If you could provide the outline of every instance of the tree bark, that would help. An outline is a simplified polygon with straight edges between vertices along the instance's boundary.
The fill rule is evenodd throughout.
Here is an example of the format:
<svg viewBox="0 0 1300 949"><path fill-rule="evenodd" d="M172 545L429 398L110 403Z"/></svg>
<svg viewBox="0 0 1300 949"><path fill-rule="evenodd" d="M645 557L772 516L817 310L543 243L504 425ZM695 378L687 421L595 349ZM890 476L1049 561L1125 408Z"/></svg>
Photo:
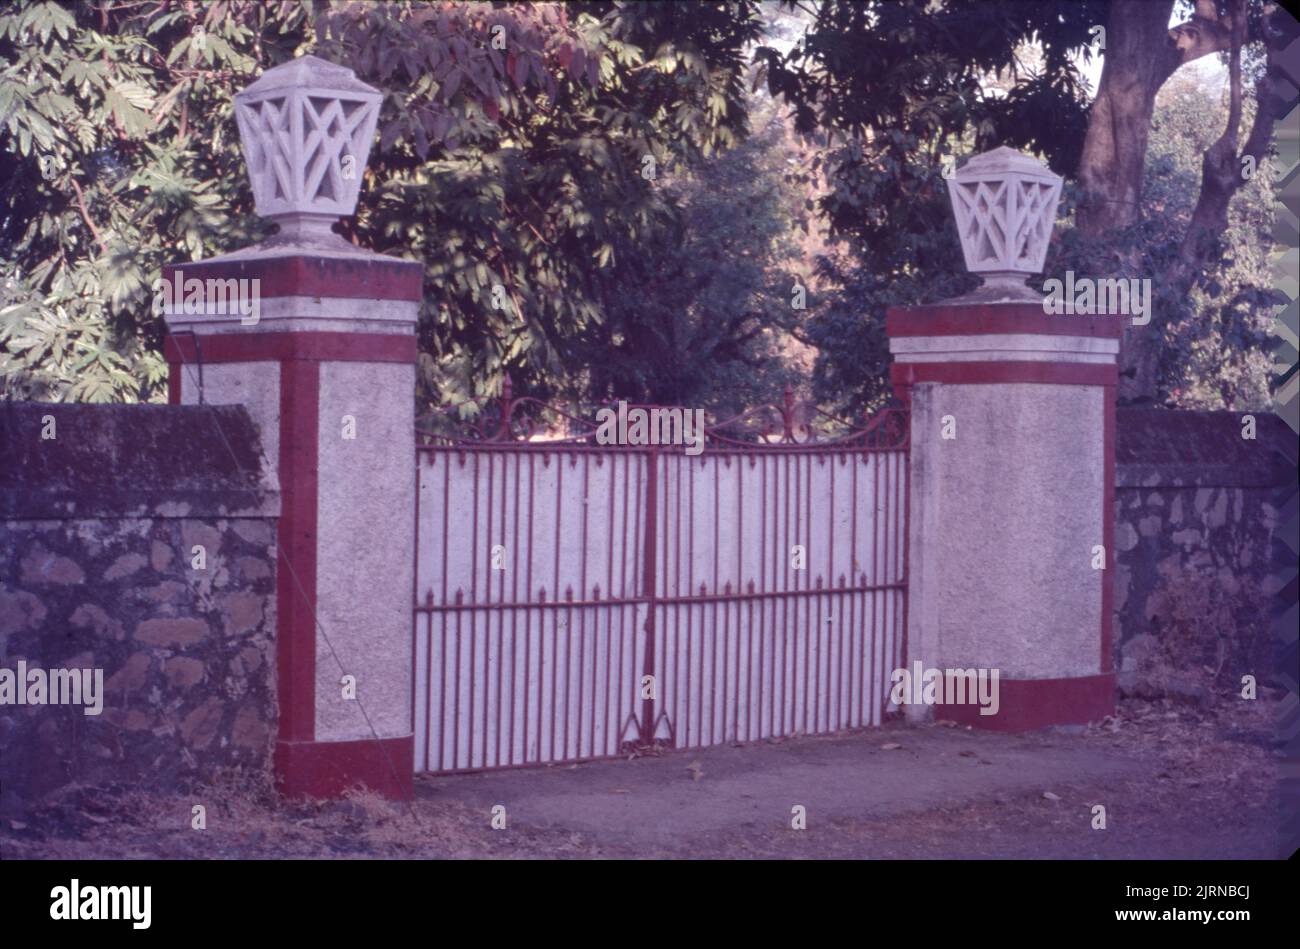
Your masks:
<svg viewBox="0 0 1300 949"><path fill-rule="evenodd" d="M1197 0L1192 18L1172 29L1168 27L1174 0L1113 0L1106 26L1105 58L1097 95L1091 109L1078 174L1083 193L1078 213L1078 227L1083 236L1099 241L1136 222L1139 213L1146 152L1156 96L1163 83L1183 64L1232 46L1235 22L1238 39L1244 38L1243 4L1234 5L1235 16L1219 17L1215 0ZM1125 336L1121 356L1120 401L1149 403L1158 395L1156 374L1161 336L1151 326L1131 328ZM1191 226L1204 236L1206 221L1226 220L1226 200L1221 187L1204 186ZM1232 141L1207 158L1217 182L1222 176L1222 169L1237 162L1235 132ZM1172 274L1155 275L1168 293L1171 278L1184 281L1174 293L1185 293L1198 267L1187 265L1181 257ZM1182 248L1202 262L1209 251L1203 242L1185 240Z"/></svg>
<svg viewBox="0 0 1300 949"><path fill-rule="evenodd" d="M1079 168L1079 181L1084 193L1078 212L1078 226L1083 234L1097 237L1135 222L1141 195L1141 183L1156 92L1176 67L1170 63L1172 48L1168 42L1168 24L1174 0L1113 0L1106 26L1104 63L1096 97L1092 105Z"/></svg>

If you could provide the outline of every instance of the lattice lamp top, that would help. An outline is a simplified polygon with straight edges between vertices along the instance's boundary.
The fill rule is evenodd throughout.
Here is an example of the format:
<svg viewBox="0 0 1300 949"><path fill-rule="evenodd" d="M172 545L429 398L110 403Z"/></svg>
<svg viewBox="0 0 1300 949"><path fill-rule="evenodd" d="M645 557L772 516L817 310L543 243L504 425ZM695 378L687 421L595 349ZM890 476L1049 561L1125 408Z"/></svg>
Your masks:
<svg viewBox="0 0 1300 949"><path fill-rule="evenodd" d="M360 183L375 132L382 93L357 79L352 70L309 55L272 68L235 97L236 115L258 213L281 224L281 233L328 231L334 221L355 212Z"/></svg>
<svg viewBox="0 0 1300 949"><path fill-rule="evenodd" d="M947 181L967 269L982 276L985 284L1023 288L1025 278L1042 271L1055 220L1062 180L1037 159L1003 146L973 157Z"/></svg>

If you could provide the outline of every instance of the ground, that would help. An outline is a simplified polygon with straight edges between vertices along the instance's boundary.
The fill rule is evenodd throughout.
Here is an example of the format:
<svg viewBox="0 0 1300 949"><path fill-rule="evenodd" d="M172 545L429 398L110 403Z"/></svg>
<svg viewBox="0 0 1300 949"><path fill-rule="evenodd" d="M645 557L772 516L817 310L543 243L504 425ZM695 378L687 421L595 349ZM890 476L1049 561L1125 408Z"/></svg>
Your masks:
<svg viewBox="0 0 1300 949"><path fill-rule="evenodd" d="M903 724L845 734L660 753L564 766L475 774L416 777L416 801L403 806L358 793L341 802L287 804L233 781L185 795L162 795L135 789L69 788L17 820L0 824L0 856L7 858L420 857L575 858L1277 858L1277 702L1219 697L1210 706L1125 700L1116 715L1092 726L1013 735L974 731L947 723ZM207 829L191 828L192 805L205 804ZM806 808L806 830L791 828L793 806ZM505 806L505 829L491 828L494 806ZM1105 806L1106 828L1093 829L1096 804Z"/></svg>

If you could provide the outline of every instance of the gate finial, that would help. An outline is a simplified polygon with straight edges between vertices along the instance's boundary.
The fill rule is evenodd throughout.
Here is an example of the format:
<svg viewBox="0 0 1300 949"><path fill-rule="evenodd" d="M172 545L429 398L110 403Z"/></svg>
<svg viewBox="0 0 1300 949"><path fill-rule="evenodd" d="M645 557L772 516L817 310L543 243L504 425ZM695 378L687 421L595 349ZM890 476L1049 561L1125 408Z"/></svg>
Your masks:
<svg viewBox="0 0 1300 949"><path fill-rule="evenodd" d="M279 237L314 243L339 241L330 228L339 217L353 215L378 118L382 92L358 80L352 70L308 54L265 71L262 76L235 96L236 117L258 213L280 224Z"/></svg>
<svg viewBox="0 0 1300 949"><path fill-rule="evenodd" d="M946 181L967 270L982 277L985 291L1040 299L1037 293L1026 288L1025 279L1042 271L1055 220L1063 180L1038 159L1005 146L974 156Z"/></svg>

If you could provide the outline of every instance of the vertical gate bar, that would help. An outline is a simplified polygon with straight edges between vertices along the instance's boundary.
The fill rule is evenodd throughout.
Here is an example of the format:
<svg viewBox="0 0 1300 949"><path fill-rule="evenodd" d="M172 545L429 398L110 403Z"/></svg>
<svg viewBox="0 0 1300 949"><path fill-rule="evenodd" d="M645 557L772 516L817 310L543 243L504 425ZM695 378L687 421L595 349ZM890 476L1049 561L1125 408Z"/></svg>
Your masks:
<svg viewBox="0 0 1300 949"><path fill-rule="evenodd" d="M502 765L501 750L503 723L503 712L506 705L505 695L502 689L504 666L504 649L506 610L503 608L498 611L497 691L496 708L495 761L498 766ZM503 453L500 457L502 470L500 511L501 519L499 538L501 542L503 559L505 554L507 495L507 487L509 456ZM498 603L505 602L504 588L506 569L513 570L513 563L504 564L499 578Z"/></svg>
<svg viewBox="0 0 1300 949"><path fill-rule="evenodd" d="M805 510L805 525L803 529L809 539L806 547L813 548L813 455L807 453L807 477L803 484L803 510ZM818 621L809 624L809 633L816 632L816 658L814 666L814 674L819 680L822 675L822 631L826 626L819 612L822 607L822 598L819 593L815 599L809 599L807 606L809 612L818 611ZM822 702L820 702L820 687L815 678L813 692L813 730L815 734L818 730L822 713ZM809 589L813 589L813 578L810 567L809 576L805 577Z"/></svg>
<svg viewBox="0 0 1300 949"><path fill-rule="evenodd" d="M884 601L890 611L886 614L890 632L889 640L891 649L890 661L882 671L885 681L889 680L891 672L898 666L896 632L893 625L892 593L885 592ZM893 457L886 453L886 482L887 494L891 502L885 512L887 526L893 523L896 506L893 502L895 493L894 486ZM896 568L896 544L897 540L896 523L894 533L890 536L886 552L886 583L893 583ZM884 697L882 693L882 711Z"/></svg>
<svg viewBox="0 0 1300 949"><path fill-rule="evenodd" d="M710 638L709 651L710 664L709 677L710 697L708 722L709 726L709 734L708 745L717 743L718 686L719 682L718 657L719 627L717 610L718 602L715 591L706 608L709 612L707 623L702 609L702 635L706 629Z"/></svg>
<svg viewBox="0 0 1300 949"><path fill-rule="evenodd" d="M736 455L737 528L736 557L736 595L743 595L745 590L743 579L744 551L743 535L744 515L743 499L744 495L743 482L744 456ZM749 628L742 634L740 622L741 614L739 601L737 601L737 618L736 696L737 708L735 717L737 741L739 734L740 663L742 647L750 634ZM749 716L750 710L749 691L750 679L748 675L750 655L746 650L746 734L749 732Z"/></svg>
<svg viewBox="0 0 1300 949"><path fill-rule="evenodd" d="M689 706L690 700L689 684L690 678L690 647L689 606L687 606L686 649L682 651L682 606L681 581L682 573L681 550L682 519L681 512L682 493L681 489L683 470L689 472L689 458L678 461L675 469L674 538L673 558L674 564L674 619L675 639L673 692L675 701L674 744L681 747L689 744L688 731L690 716Z"/></svg>
<svg viewBox="0 0 1300 949"><path fill-rule="evenodd" d="M442 482L442 606L451 606L451 594L447 587L447 559L450 555L451 521L448 513L451 509L448 505L451 495L451 452L447 451L447 470ZM446 698L446 684L443 684L442 717L438 733L439 759L446 765L446 737L447 733ZM442 615L442 676L447 676L447 630L451 618L444 609ZM460 704L460 665L458 652L456 672L451 681L455 692L451 694L452 715ZM454 759L456 752L455 738L452 738L451 753ZM460 454L459 465L464 470L464 454Z"/></svg>
<svg viewBox="0 0 1300 949"><path fill-rule="evenodd" d="M443 609L441 619L440 652L439 689L439 731L438 770L445 770L447 765L446 754L446 721L447 699L448 695L446 686L447 666L448 612Z"/></svg>
<svg viewBox="0 0 1300 949"><path fill-rule="evenodd" d="M659 451L652 448L646 457L646 486L644 516L645 524L642 589L647 601L646 610L644 655L642 676L656 676L656 655L655 644L657 588L656 561L656 541L659 528L658 519L658 501ZM653 742L654 722L654 699L647 698L642 700L641 742L648 743Z"/></svg>
<svg viewBox="0 0 1300 949"><path fill-rule="evenodd" d="M768 605L771 609L771 622L770 629L771 649L769 659L769 687L768 692L770 704L769 719L769 729L773 735L779 735L781 730L776 721L776 667L777 643L776 600L765 601L764 615L766 620ZM779 556L780 549L777 538L776 512L778 508L775 495L779 480L775 473L772 478L773 498L770 518L767 512L767 493L766 488L769 468L774 468L776 459L763 457L761 462L763 466L764 492L764 523L771 522L774 553ZM777 590L776 568L774 563L770 584L766 576L766 556L761 573L761 591Z"/></svg>
<svg viewBox="0 0 1300 949"><path fill-rule="evenodd" d="M873 590L870 596L871 609L870 676L868 683L868 694L871 699L871 715L873 724L876 716L876 684L875 677L879 675L875 661L877 639L883 634L877 622L878 614L878 599L875 589L880 585L879 560L879 532L883 525L885 518L880 506L881 468L881 454L873 451L872 458L873 483L872 532L872 571L870 583Z"/></svg>
<svg viewBox="0 0 1300 949"><path fill-rule="evenodd" d="M454 771L459 761L459 742L460 734L459 730L460 714L460 680L461 630L463 612L457 608L455 612L455 670L452 680L455 690L455 701L453 705L452 767ZM458 594L457 601L462 598Z"/></svg>
<svg viewBox="0 0 1300 949"><path fill-rule="evenodd" d="M626 684L623 678L625 661L624 648L627 635L626 628L628 607L624 605L619 607L619 624L618 653L616 678L617 684L615 708L618 732L617 746L620 750L626 721L622 713ZM627 544L629 515L629 486L631 466L631 453L623 453L623 509L620 551L620 582L621 596L626 603L628 596ZM636 606L634 602L631 606L634 629ZM612 464L615 456L611 456Z"/></svg>
<svg viewBox="0 0 1300 949"><path fill-rule="evenodd" d="M677 471L669 461L676 456L663 455L663 489L659 504L662 511L660 535L663 539L662 555L659 551L659 542L656 538L656 555L660 555L658 575L655 579L656 584L663 583L663 614L659 617L664 621L659 626L660 645L664 649L657 654L663 675L655 677L655 700L659 706L659 714L655 716L655 725L661 717L668 725L668 740L676 745L677 730L676 725L677 711L668 700L668 685L671 681L673 698L677 693L677 619L668 571L668 511L672 506L671 492L668 488L668 471ZM672 646L667 645L669 629L672 633Z"/></svg>
<svg viewBox="0 0 1300 949"><path fill-rule="evenodd" d="M858 586L857 572L858 568L857 528L859 514L858 473L862 452L856 449L850 456L850 463L852 474L850 489L850 517L851 531L849 561L849 588ZM861 656L860 652L864 638L857 626L857 595L850 595L850 627L858 641L856 646L850 643L852 661L849 672L849 703L854 710L862 708L860 688L855 700L853 687L855 663L860 675L861 663ZM861 716L857 715L857 722L861 725Z"/></svg>
<svg viewBox="0 0 1300 949"><path fill-rule="evenodd" d="M550 704L549 748L548 760L555 760L556 726L556 719L558 700L558 689L557 685L559 605L558 597L553 592L552 601L554 606L549 615L544 605L541 610L542 634L539 645L542 652L540 659L542 669L545 670L545 657L544 653L545 639L546 615L550 616L552 651L550 668L551 672L551 685L549 690Z"/></svg>
<svg viewBox="0 0 1300 949"><path fill-rule="evenodd" d="M533 570L533 531L535 512L535 455L529 452L529 515L527 521L527 569L525 587L525 603L532 604L534 594L532 584ZM524 709L523 726L523 758L527 762L529 734L528 723L529 696L531 677L531 627L532 607L527 605L524 612L525 626ZM541 684L541 659L539 654L538 672L539 678L538 699L538 713L536 718L537 738L537 760L541 761L541 710L540 706ZM541 620L539 615L539 634Z"/></svg>
<svg viewBox="0 0 1300 949"><path fill-rule="evenodd" d="M809 628L811 615L811 599L808 594L811 588L811 563L809 557L811 544L804 542L805 566L803 573L803 596L796 600L796 624L800 599L804 609L804 688L802 697L803 711L803 733L809 733L810 712L810 681L812 662L812 649L813 631ZM795 455L796 490L795 501L796 531L797 539L802 542L809 539L804 536L808 529L803 519L800 503L807 491L800 462L800 455ZM800 577L796 576L796 588L798 590Z"/></svg>
<svg viewBox="0 0 1300 949"><path fill-rule="evenodd" d="M468 724L467 747L467 766L473 767L473 759L477 640L477 613L478 593L477 589L478 545L480 462L480 452L474 452L473 483L472 522L471 530L472 550L470 563L471 571L469 598L469 646L468 705L466 709L466 720Z"/></svg>
<svg viewBox="0 0 1300 949"><path fill-rule="evenodd" d="M710 743L717 743L713 725L718 712L719 684L722 688L720 726L725 739L727 642L723 639L722 670L720 674L716 659L721 627L718 622L718 599L722 590L719 571L720 565L718 556L721 512L719 508L720 496L719 476L720 460L714 457L710 463L713 470L712 519L713 527L711 552L712 550L713 575L712 626L714 665L712 671L712 707L710 721Z"/></svg>
<svg viewBox="0 0 1300 949"><path fill-rule="evenodd" d="M694 627L693 622L694 610L688 597L685 604L686 616L686 633L687 647L684 690L685 699L681 727L685 736L685 747L692 747L690 732L691 727L697 727L698 713L693 711L691 683L692 679L692 658L694 634Z"/></svg>
<svg viewBox="0 0 1300 949"><path fill-rule="evenodd" d="M588 596L587 579L588 533L590 498L589 464L590 456L585 452L581 454L583 467L583 495L582 514L579 601L585 601ZM578 672L579 680L577 746L577 754L581 758L582 740L582 723L584 704L584 699L586 644L586 608L579 607L579 655ZM592 706L591 746L594 754L594 714L595 702L593 681Z"/></svg>
<svg viewBox="0 0 1300 949"><path fill-rule="evenodd" d="M836 666L838 687L837 692L836 729L848 727L852 716L845 716L846 704L844 687L846 679L846 665L844 644L845 616L848 610L845 597L850 596L842 585L836 597L839 614L839 619L836 625L839 631Z"/></svg>
<svg viewBox="0 0 1300 949"><path fill-rule="evenodd" d="M905 450L899 453L900 463L899 495L898 502L902 510L903 556L900 572L902 607L902 630L900 648L900 666L906 664L908 633L908 618L909 584L908 574L910 547L910 513L908 507L910 484L910 453Z"/></svg>
<svg viewBox="0 0 1300 949"><path fill-rule="evenodd" d="M449 518L449 483L452 464L452 454L449 450L446 454L446 466L444 478L444 491L441 523L443 530L442 559L441 598L444 606L449 605L451 600L448 590L448 541L450 529ZM448 624L449 620L448 612L444 609L442 617L441 657L440 710L440 769L446 767L446 707L447 693L446 689ZM452 698L453 709L459 701L458 691Z"/></svg>
<svg viewBox="0 0 1300 949"><path fill-rule="evenodd" d="M810 631L815 632L816 656L813 666L814 671L813 686L813 734L819 734L822 730L822 717L823 701L827 696L823 693L828 691L830 670L829 641L823 649L823 635L829 633L823 601L823 585L819 582L809 607L815 618L815 622L810 625ZM827 689L822 688L822 668L824 660L828 676ZM818 581L822 579L819 574Z"/></svg>
<svg viewBox="0 0 1300 949"><path fill-rule="evenodd" d="M760 595L766 591L765 570L766 566L767 508L766 486L767 482L767 457L758 454L757 459L759 467L759 519L760 548L758 560L758 574L756 590ZM763 734L763 712L771 695L770 690L764 692L764 661L767 654L766 645L766 599L759 598L759 656L758 679L759 709L758 730L761 738Z"/></svg>
<svg viewBox="0 0 1300 949"><path fill-rule="evenodd" d="M836 681L834 693L836 706L833 720L836 728L840 727L844 704L842 666L844 657L843 596L842 592L835 595L834 599L841 608L839 621L834 624L837 646L835 667L836 673ZM828 583L832 589L843 589L843 584L836 586L836 575L834 570L836 497L835 492L835 472L837 460L835 455L832 451L827 458L830 469L829 511L829 533L830 567L828 577Z"/></svg>
<svg viewBox="0 0 1300 949"><path fill-rule="evenodd" d="M562 760L570 757L569 746L570 727L573 720L571 709L571 703L573 679L573 621L572 590L571 586L566 586L565 597L568 604L565 608L564 644L565 648L564 712L562 720L563 725ZM575 736L575 748L580 742L580 728ZM581 713L580 706L577 711L579 722ZM579 670L579 687L581 684L581 674Z"/></svg>
<svg viewBox="0 0 1300 949"><path fill-rule="evenodd" d="M754 652L753 646L754 640L754 628L753 613L754 601L751 597L746 600L747 619L746 628L747 632L746 639L750 645L747 656L746 669L747 676L746 681L746 740L752 740L755 731L753 723L756 706L754 686L757 680L761 685L761 650L760 655L758 676L755 676L753 668ZM758 730L761 735L761 699L757 705L759 713L759 725Z"/></svg>
<svg viewBox="0 0 1300 949"><path fill-rule="evenodd" d="M724 698L722 728L724 741L738 742L740 740L738 728L738 709L740 701L739 684L739 669L741 654L740 632L738 622L734 630L730 621L733 609L739 602L729 597L724 597L721 601L725 644L724 677ZM728 731L726 719L728 711L732 713L732 728ZM730 678L726 678L729 664ZM737 622L740 617L737 611Z"/></svg>
<svg viewBox="0 0 1300 949"><path fill-rule="evenodd" d="M417 642L420 634L419 623L419 570L420 524L420 489L422 469L421 456L418 443L419 435L417 434L417 445L415 453L415 483L414 528L413 536L414 542L412 596L411 674L410 679L411 711L411 725L413 734L416 730L417 708L417 678L418 655ZM428 734L426 725L425 739L427 768L427 748Z"/></svg>
<svg viewBox="0 0 1300 949"><path fill-rule="evenodd" d="M491 629L493 612L489 607L484 614L484 650L483 705L482 734L483 766L488 768L488 723L491 701L491 672L490 668L491 648ZM491 453L486 456L488 475L488 480L486 493L487 507L485 514L485 547L490 559L492 551L493 510L496 455ZM485 572L484 604L491 605L491 558Z"/></svg>
<svg viewBox="0 0 1300 949"><path fill-rule="evenodd" d="M615 598L612 570L613 566L616 465L613 455L608 455L608 490L609 508L606 522L607 538L607 573L606 596L611 599ZM614 647L613 630L614 618L613 611L607 608L606 627L605 680L605 729L606 745L608 749L611 734L610 711L610 702L613 685L613 663ZM616 739L612 751L617 754L618 746ZM614 713L617 717L617 706Z"/></svg>
<svg viewBox="0 0 1300 949"><path fill-rule="evenodd" d="M431 718L431 706L433 691L433 682L431 672L431 660L433 644L433 613L431 608L433 604L432 590L431 587L426 598L427 604L430 608L425 614L426 669L425 722L425 731L424 752L425 770L437 770L431 764L432 751L430 726ZM441 699L441 689L438 695Z"/></svg>
<svg viewBox="0 0 1300 949"><path fill-rule="evenodd" d="M519 549L519 510L520 500L521 452L515 451L514 456L513 525L512 529L511 582L511 603L518 604L518 581L520 572ZM517 630L518 608L512 606L511 613L510 713L508 739L508 757L511 764L517 763L514 744L515 732L515 720L519 695L517 683L517 657L518 641ZM526 751L526 730L523 743Z"/></svg>
<svg viewBox="0 0 1300 949"><path fill-rule="evenodd" d="M880 585L879 558L879 532L883 526L885 518L881 510L880 498L881 476L881 457L879 453L872 453L873 471L872 563L871 586L876 587Z"/></svg>
<svg viewBox="0 0 1300 949"><path fill-rule="evenodd" d="M796 644L802 642L804 654L802 669L803 675L802 690L798 682L799 666L797 655L795 668L796 680L796 701L800 703L801 722L796 726L796 731L809 733L810 712L809 705L809 677L812 658L811 645L811 634L808 628L808 614L811 564L805 535L806 531L802 520L803 476L800 454L794 454L793 459L795 478L794 512L796 540L804 545L805 567L803 572L795 574L794 583L797 594L793 597L792 612L797 637Z"/></svg>
<svg viewBox="0 0 1300 949"><path fill-rule="evenodd" d="M634 498L632 522L634 531L634 539L632 551L633 564L632 581L635 590L643 590L644 572L641 528L644 515L643 484L645 475L642 466L644 457L640 452L628 454L629 460L635 459L637 464L637 477L634 484ZM644 724L636 714L639 691L639 672L636 666L638 644L641 640L644 627L638 627L634 611L632 619L632 628L629 641L632 676L632 696L631 707L637 720L637 731L638 741L643 740ZM644 664L644 651L641 659Z"/></svg>
<svg viewBox="0 0 1300 949"><path fill-rule="evenodd" d="M688 548L688 598L695 593L694 581L695 577L694 543L695 535L695 487L696 479L692 470L694 459L682 461L691 475L689 479ZM705 626L704 610L700 609L700 644L698 668L696 679L696 700L694 717L698 745L703 743L703 704L704 670ZM689 614L693 622L694 610L691 606ZM701 461L701 470L706 462Z"/></svg>
<svg viewBox="0 0 1300 949"><path fill-rule="evenodd" d="M780 492L785 502L782 522L783 532L783 545L777 552L784 566L782 592L788 592L790 588L790 525L789 521L790 505L790 455L784 454L780 456L782 475L779 481ZM787 732L786 717L788 708L793 709L789 695L791 683L791 671L789 663L790 628L789 623L789 596L782 596L781 600L782 622L781 626L782 644L782 734ZM794 720L793 713L790 720Z"/></svg>
<svg viewBox="0 0 1300 949"><path fill-rule="evenodd" d="M586 588L586 528L591 507L591 455L583 453L582 458L582 588L577 598L586 601L589 592ZM592 621L595 625L591 639L591 737L588 745L591 750L591 754L595 755L595 668L598 662L599 628L598 614L594 614ZM586 644L586 607L582 607L582 643ZM578 708L584 707L584 703L578 701Z"/></svg>
<svg viewBox="0 0 1300 949"><path fill-rule="evenodd" d="M898 562L904 542L902 535L902 511L898 500L901 490L902 459L900 455L893 455L896 481L901 482L894 487L894 571L890 581L896 583L902 579L902 564ZM894 605L894 668L902 667L902 644L898 622L900 611L898 607L897 588L893 593Z"/></svg>
<svg viewBox="0 0 1300 949"><path fill-rule="evenodd" d="M555 459L556 473L555 539L552 550L554 564L552 598L554 605L551 624L552 629L551 700L550 759L555 760L556 718L558 706L558 668L559 624L561 596L559 581L561 538L564 458L562 451L557 451Z"/></svg>

